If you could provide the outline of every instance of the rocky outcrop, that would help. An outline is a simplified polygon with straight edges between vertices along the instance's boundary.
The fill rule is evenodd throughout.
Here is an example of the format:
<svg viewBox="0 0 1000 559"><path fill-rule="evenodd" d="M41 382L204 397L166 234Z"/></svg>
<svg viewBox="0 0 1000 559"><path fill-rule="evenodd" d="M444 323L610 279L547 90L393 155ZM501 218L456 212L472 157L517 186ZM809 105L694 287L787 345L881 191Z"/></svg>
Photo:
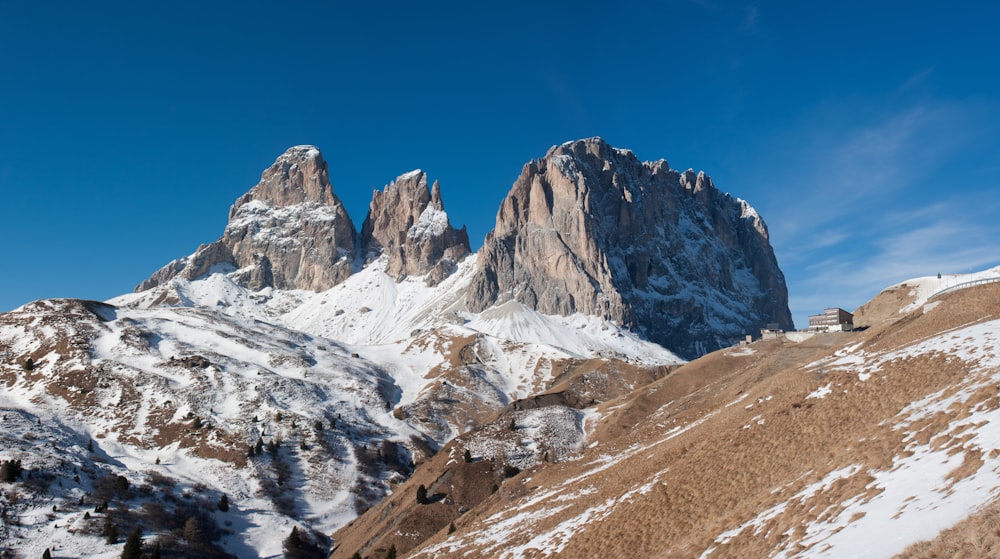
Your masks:
<svg viewBox="0 0 1000 559"><path fill-rule="evenodd" d="M231 272L242 285L255 290L263 288L324 290L342 281L351 274L357 236L353 224L340 201L332 191L327 166L318 149L312 146L296 146L286 151L263 173L259 183L235 202L230 210L228 224L221 239L198 249L193 255L171 262L137 287L135 291L144 291L178 276L194 280L214 270Z"/></svg>
<svg viewBox="0 0 1000 559"><path fill-rule="evenodd" d="M792 329L785 282L769 243L766 225L748 203L718 191L706 174L671 170L666 161L641 163L631 151L613 148L598 137L554 146L542 159L526 164L497 214L496 227L487 237L477 259L478 268L466 301L471 311L478 311L512 298L544 313L565 315L577 312L599 316L628 326L684 357L691 358L729 344L771 322Z"/></svg>
<svg viewBox="0 0 1000 559"><path fill-rule="evenodd" d="M457 262L470 253L469 241L465 226L460 230L453 229L445 212L438 182L434 182L432 189L428 189L426 173L416 170L399 177L382 191L374 191L369 211L361 229L361 250L369 259L384 254L388 259L386 273L398 280L410 276L424 276L428 285L435 285L454 271Z"/></svg>

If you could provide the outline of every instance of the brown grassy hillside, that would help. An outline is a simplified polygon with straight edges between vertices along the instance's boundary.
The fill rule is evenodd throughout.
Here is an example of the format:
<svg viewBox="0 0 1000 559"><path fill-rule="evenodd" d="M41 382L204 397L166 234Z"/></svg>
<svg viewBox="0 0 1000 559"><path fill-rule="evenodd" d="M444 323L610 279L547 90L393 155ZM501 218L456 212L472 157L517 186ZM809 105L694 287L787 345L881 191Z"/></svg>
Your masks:
<svg viewBox="0 0 1000 559"><path fill-rule="evenodd" d="M624 397L597 407L586 419L587 443L572 459L536 466L499 485L499 490L470 510L447 519L456 531L441 529L407 557L787 557L892 556L919 539L931 537L990 501L994 476L1000 485L1000 440L990 436L1000 420L996 326L1000 313L1000 286L990 285L952 293L912 314L877 323L865 332L820 335L797 345L786 340L763 342L710 354ZM405 495L438 478L447 460L442 456L428 464L398 490ZM367 515L355 522L369 527ZM377 507L387 518L393 512Z"/></svg>

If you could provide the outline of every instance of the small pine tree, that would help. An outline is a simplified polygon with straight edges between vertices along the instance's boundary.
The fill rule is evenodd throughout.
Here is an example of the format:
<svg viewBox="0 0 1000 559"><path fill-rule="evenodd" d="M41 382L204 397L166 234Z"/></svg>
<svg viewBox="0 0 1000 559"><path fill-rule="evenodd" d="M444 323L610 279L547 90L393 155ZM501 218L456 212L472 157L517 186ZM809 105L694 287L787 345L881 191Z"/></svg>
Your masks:
<svg viewBox="0 0 1000 559"><path fill-rule="evenodd" d="M516 431L517 427L516 422L516 420L512 418L510 422L509 427L510 431Z"/></svg>
<svg viewBox="0 0 1000 559"><path fill-rule="evenodd" d="M472 463L473 459L471 453L469 449L466 449L463 456L465 462L468 463Z"/></svg>
<svg viewBox="0 0 1000 559"><path fill-rule="evenodd" d="M190 544L199 544L204 542L204 535L195 517L189 517L185 523L183 530L183 537Z"/></svg>
<svg viewBox="0 0 1000 559"><path fill-rule="evenodd" d="M161 546L158 540L154 545L152 550L149 556L149 559L161 559Z"/></svg>
<svg viewBox="0 0 1000 559"><path fill-rule="evenodd" d="M116 544L118 540L117 528L112 522L110 516L106 516L104 525L103 534L105 538L107 544L112 545Z"/></svg>
<svg viewBox="0 0 1000 559"><path fill-rule="evenodd" d="M220 498L217 504L219 510L226 513L229 509L229 501L227 495L223 494Z"/></svg>
<svg viewBox="0 0 1000 559"><path fill-rule="evenodd" d="M42 559L52 559L52 556L50 551L47 547L43 552Z"/></svg>
<svg viewBox="0 0 1000 559"><path fill-rule="evenodd" d="M8 483L12 483L21 478L23 471L21 459L0 462L0 481Z"/></svg>
<svg viewBox="0 0 1000 559"><path fill-rule="evenodd" d="M129 535L126 541L121 555L121 559L141 559L142 555L142 548L141 531L137 526Z"/></svg>
<svg viewBox="0 0 1000 559"><path fill-rule="evenodd" d="M318 420L317 419L314 423L314 430L318 432L324 431L323 430L323 425L322 421Z"/></svg>
<svg viewBox="0 0 1000 559"><path fill-rule="evenodd" d="M351 559L362 559L359 552L356 551L351 557Z"/></svg>
<svg viewBox="0 0 1000 559"><path fill-rule="evenodd" d="M282 542L283 546L283 550L286 557L296 557L300 556L306 547L299 534L297 526L293 526L292 530L289 536Z"/></svg>
<svg viewBox="0 0 1000 559"><path fill-rule="evenodd" d="M391 545L388 550L385 556L385 559L396 559L397 555L397 553L395 545Z"/></svg>
<svg viewBox="0 0 1000 559"><path fill-rule="evenodd" d="M275 457L278 453L278 445L273 439L267 443L267 449L268 453Z"/></svg>
<svg viewBox="0 0 1000 559"><path fill-rule="evenodd" d="M25 371L32 371L35 367L35 365L32 358L28 357L24 362L22 366Z"/></svg>
<svg viewBox="0 0 1000 559"><path fill-rule="evenodd" d="M416 495L416 502L419 504L428 504L427 491L426 486L422 484L417 488Z"/></svg>
<svg viewBox="0 0 1000 559"><path fill-rule="evenodd" d="M454 522L453 522L449 524L448 533L449 534L455 533L456 529Z"/></svg>
<svg viewBox="0 0 1000 559"><path fill-rule="evenodd" d="M87 451L93 453L94 451L93 444L93 440L89 438L87 446Z"/></svg>

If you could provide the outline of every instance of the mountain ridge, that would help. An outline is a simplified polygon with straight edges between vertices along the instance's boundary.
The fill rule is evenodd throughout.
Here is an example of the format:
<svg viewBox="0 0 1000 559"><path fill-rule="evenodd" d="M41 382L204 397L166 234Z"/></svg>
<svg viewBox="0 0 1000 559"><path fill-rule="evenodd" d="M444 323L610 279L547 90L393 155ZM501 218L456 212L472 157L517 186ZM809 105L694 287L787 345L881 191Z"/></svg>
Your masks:
<svg viewBox="0 0 1000 559"><path fill-rule="evenodd" d="M771 248L765 223L748 202L720 192L705 173L671 170L665 160L643 163L629 150L614 148L598 137L552 146L543 158L527 163L497 213L496 225L476 254L476 273L464 296L466 308L474 313L511 299L545 314L569 316L576 312L599 317L636 331L687 359L727 345L771 323L793 330L784 279ZM232 275L236 283L256 291L266 288L324 291L342 282L382 255L389 257L385 273L399 281L408 276L422 276L429 286L440 284L471 252L467 231L451 227L437 180L429 187L426 173L418 169L401 175L381 190L375 190L361 229L357 232L329 182L326 162L315 146L292 147L262 174L261 182L233 204L225 234L216 242L200 247L194 255L171 262L137 287L137 293L167 283L173 276L193 280L219 269Z"/></svg>
<svg viewBox="0 0 1000 559"><path fill-rule="evenodd" d="M38 301L0 316L0 377L8 389L0 407L41 422L60 422L64 430L36 429L20 419L14 437L72 446L75 471L53 466L59 456L22 443L0 451L0 459L23 459L33 479L53 479L10 507L23 522L1 541L25 537L32 530L96 558L118 556L94 542L95 522L110 522L124 532L143 522L158 526L171 550L188 550L183 528L191 517L210 538L201 552L275 555L282 545L273 535L297 527L305 540L327 545L326 535L394 492L419 465L432 461L456 436L491 424L497 433L512 432L496 422L513 414L523 420L520 439L504 436L480 437L476 453L497 459L516 451L516 468L530 468L551 459L563 460L582 449L590 409L666 377L685 360L647 337L640 325L571 306L553 314L533 301L506 297L472 308L473 284L493 265L487 252L471 253L466 230L450 226L439 186L419 170L401 175L372 197L368 217L358 232L330 185L327 163L313 145L290 148L262 173L261 181L233 203L223 236L158 270L134 292L100 303L58 299ZM158 509L150 497L166 485L168 494L227 496L232 515L206 515L174 503ZM567 252L568 259L599 261L610 274L625 268L605 265L617 255L594 242L592 251ZM634 155L595 139L568 144L626 159L637 169ZM600 201L583 198L569 210L600 225ZM746 219L749 228L764 227L749 205L733 202L724 213ZM706 176L692 175L693 196L712 196ZM600 296L620 297L620 287L610 275ZM724 328L714 332L700 352L732 333ZM703 290L692 295L694 303L710 301ZM743 331L747 325L735 320L726 328ZM31 551L42 552L32 535ZM566 159L566 170L582 163ZM684 174L670 172L680 186ZM582 190L593 187L582 174Z"/></svg>

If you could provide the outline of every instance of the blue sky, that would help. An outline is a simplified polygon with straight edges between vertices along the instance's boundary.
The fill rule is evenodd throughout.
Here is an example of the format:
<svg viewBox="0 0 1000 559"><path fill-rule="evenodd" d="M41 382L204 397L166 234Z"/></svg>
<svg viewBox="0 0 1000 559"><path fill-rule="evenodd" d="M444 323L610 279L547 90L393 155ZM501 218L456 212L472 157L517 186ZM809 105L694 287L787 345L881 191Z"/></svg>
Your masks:
<svg viewBox="0 0 1000 559"><path fill-rule="evenodd" d="M562 141L598 135L646 160L667 159L674 168L705 170L719 188L751 202L765 219L791 294L790 302L797 325L828 305L854 309L887 285L919 275L977 270L1000 264L1000 71L999 9L985 2L588 2L375 2L301 3L5 2L0 5L0 234L5 272L0 276L0 312L48 296L104 299L128 291L159 267L221 236L230 204L257 181L262 171L289 145L316 144L329 162L333 186L359 228L372 192L406 171L420 167L441 182L444 201L455 225L467 224L475 249L492 226L496 210L524 163Z"/></svg>

